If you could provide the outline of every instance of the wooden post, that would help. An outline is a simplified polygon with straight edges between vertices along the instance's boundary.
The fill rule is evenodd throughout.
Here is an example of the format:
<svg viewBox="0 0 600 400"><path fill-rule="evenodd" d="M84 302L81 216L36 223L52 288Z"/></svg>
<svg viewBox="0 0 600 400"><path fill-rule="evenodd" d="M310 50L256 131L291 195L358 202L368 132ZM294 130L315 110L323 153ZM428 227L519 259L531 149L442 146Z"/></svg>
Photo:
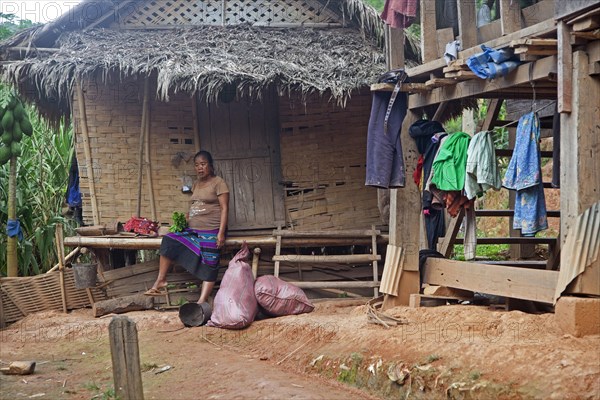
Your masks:
<svg viewBox="0 0 600 400"><path fill-rule="evenodd" d="M558 112L561 113L570 113L572 110L572 71L573 67L572 52L570 33L570 29L564 21L559 21L557 25L558 51L558 62L557 60L558 74L557 88Z"/></svg>
<svg viewBox="0 0 600 400"><path fill-rule="evenodd" d="M476 4L475 0L459 0L457 5L458 7L458 17L460 40L461 48L464 50L473 47L477 44L477 25Z"/></svg>
<svg viewBox="0 0 600 400"><path fill-rule="evenodd" d="M421 51L423 64L424 63L437 59L437 40L436 31L437 27L436 22L436 9L435 0L420 0L420 8L421 38Z"/></svg>
<svg viewBox="0 0 600 400"><path fill-rule="evenodd" d="M521 28L521 12L519 2L515 0L500 0L501 28L502 35L507 35L507 34L519 31Z"/></svg>
<svg viewBox="0 0 600 400"><path fill-rule="evenodd" d="M561 236L561 245L565 242L567 233L571 227L575 226L578 215L582 213L600 199L600 158L594 149L600 148L600 135L598 135L598 107L597 96L600 91L600 82L596 79L589 75L589 59L587 51L578 51L573 54L572 85L572 102L578 106L573 108L570 114L561 114L561 139L560 157L562 165L567 167L561 168L560 174Z"/></svg>
<svg viewBox="0 0 600 400"><path fill-rule="evenodd" d="M93 169L92 158L89 140L89 135L84 94L80 81L78 78L75 85L77 94L78 106L81 123L81 128L83 139L84 155L85 153L87 175L90 193L90 198L94 225L99 225L100 222L95 187L95 182Z"/></svg>
<svg viewBox="0 0 600 400"><path fill-rule="evenodd" d="M67 313L66 294L64 276L64 247L63 232L63 228L62 224L56 224L55 230L55 234L57 253L59 268L59 276L61 293L61 297L63 309L63 313Z"/></svg>
<svg viewBox="0 0 600 400"><path fill-rule="evenodd" d="M141 217L142 190L143 180L143 169L144 157L145 141L147 117L146 116L148 108L149 79L147 77L144 83L144 92L141 121L140 136L139 141L138 164L138 180L136 212L136 216Z"/></svg>
<svg viewBox="0 0 600 400"><path fill-rule="evenodd" d="M142 400L144 399L141 375L137 328L135 322L124 316L115 316L111 321L109 325L109 336L111 352L115 393L116 397L125 400Z"/></svg>
<svg viewBox="0 0 600 400"><path fill-rule="evenodd" d="M390 26L386 26L387 32L386 38L388 39L387 46L387 50L388 60L394 60L394 64L401 66L405 65L404 64L404 46L405 40L404 31L401 29L391 28Z"/></svg>
<svg viewBox="0 0 600 400"><path fill-rule="evenodd" d="M391 189L390 198L389 244L403 248L405 252L405 257L402 271L400 276L398 288L398 296L385 295L383 307L385 309L399 305L409 305L410 294L419 293L419 249L421 202L419 188L408 179L406 187L399 189ZM401 140L403 147L406 174L407 178L411 176L417 163L418 152L414 140L408 135L408 128L420 118L415 112L409 110L404 120L401 133Z"/></svg>

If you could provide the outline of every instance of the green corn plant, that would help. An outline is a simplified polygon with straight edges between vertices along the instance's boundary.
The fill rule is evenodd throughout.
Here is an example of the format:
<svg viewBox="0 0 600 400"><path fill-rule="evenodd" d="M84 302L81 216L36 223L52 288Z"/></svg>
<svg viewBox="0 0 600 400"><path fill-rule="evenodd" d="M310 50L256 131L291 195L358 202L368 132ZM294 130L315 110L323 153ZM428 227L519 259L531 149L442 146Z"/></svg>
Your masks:
<svg viewBox="0 0 600 400"><path fill-rule="evenodd" d="M72 138L72 129L63 124L57 129L51 129L47 123L43 121L32 107L25 107L34 130L32 136L23 136L21 154L16 165L16 215L24 232L24 240L18 243L17 251L19 276L35 275L46 271L57 263L56 247L54 240L56 223L62 223L65 229L65 235L72 235L75 223L61 215L68 179L68 172L73 151ZM7 242L6 227L8 215L8 183L10 175L9 163L0 167L0 276L6 276ZM0 96L7 92L7 88L0 87Z"/></svg>

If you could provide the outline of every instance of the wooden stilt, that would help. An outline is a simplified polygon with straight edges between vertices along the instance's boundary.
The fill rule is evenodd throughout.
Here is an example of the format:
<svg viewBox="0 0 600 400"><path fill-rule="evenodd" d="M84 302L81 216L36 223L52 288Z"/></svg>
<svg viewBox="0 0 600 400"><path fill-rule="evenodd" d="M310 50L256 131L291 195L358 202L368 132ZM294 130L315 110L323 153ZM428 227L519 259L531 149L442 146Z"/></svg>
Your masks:
<svg viewBox="0 0 600 400"><path fill-rule="evenodd" d="M200 134L199 129L198 108L197 93L194 93L192 100L192 114L193 124L194 140L195 150L197 154L201 149Z"/></svg>

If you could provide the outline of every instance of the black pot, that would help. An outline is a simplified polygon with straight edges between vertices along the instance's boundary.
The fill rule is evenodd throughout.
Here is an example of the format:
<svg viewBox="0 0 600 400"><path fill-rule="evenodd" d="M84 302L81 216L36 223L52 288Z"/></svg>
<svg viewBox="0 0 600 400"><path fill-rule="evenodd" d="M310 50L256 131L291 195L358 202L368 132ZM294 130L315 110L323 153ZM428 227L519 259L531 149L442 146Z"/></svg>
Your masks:
<svg viewBox="0 0 600 400"><path fill-rule="evenodd" d="M203 325L210 319L212 311L211 306L205 302L200 304L196 303L187 303L179 307L179 317L183 324L187 327L195 327Z"/></svg>

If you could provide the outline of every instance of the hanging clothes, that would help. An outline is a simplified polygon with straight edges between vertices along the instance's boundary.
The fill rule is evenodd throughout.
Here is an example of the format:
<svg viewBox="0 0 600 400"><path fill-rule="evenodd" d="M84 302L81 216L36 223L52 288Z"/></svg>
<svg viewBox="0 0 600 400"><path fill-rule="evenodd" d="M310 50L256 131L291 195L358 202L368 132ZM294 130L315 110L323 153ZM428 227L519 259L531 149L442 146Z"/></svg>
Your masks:
<svg viewBox="0 0 600 400"><path fill-rule="evenodd" d="M399 188L405 186L405 170L400 135L402 124L407 112L407 95L403 92L398 93L389 114L387 110L392 94L391 92L374 91L367 137L367 161L365 185L380 188ZM387 130L384 133L384 122L388 113Z"/></svg>
<svg viewBox="0 0 600 400"><path fill-rule="evenodd" d="M532 236L537 232L548 228L545 199L542 180L540 151L539 147L540 133L540 126L539 119L536 113L531 112L521 117L517 126L515 147L503 181L503 186L512 190L516 190L515 206L513 224L513 229L520 229L523 235Z"/></svg>
<svg viewBox="0 0 600 400"><path fill-rule="evenodd" d="M393 28L406 28L412 24L416 17L418 0L386 0L383 11L380 18Z"/></svg>
<svg viewBox="0 0 600 400"><path fill-rule="evenodd" d="M409 135L415 140L420 157L413 177L416 183L423 192L423 200L426 197L425 184L429 178L431 167L440 145L440 138L446 136L443 126L439 122L435 121L419 120L412 124L409 129ZM422 203L424 221L427 240L429 249L436 250L438 239L445 235L445 223L443 211L430 208L430 201Z"/></svg>
<svg viewBox="0 0 600 400"><path fill-rule="evenodd" d="M433 163L433 168L435 172L432 181L439 190L446 191L459 191L463 190L465 181L466 169L467 151L471 137L463 132L457 132L450 135L444 142L440 149L439 153Z"/></svg>
<svg viewBox="0 0 600 400"><path fill-rule="evenodd" d="M469 200L481 195L486 191L490 189L498 190L502 187L502 182L498 166L493 139L492 133L488 131L476 133L471 140L467 152L466 174L465 181L465 195Z"/></svg>

